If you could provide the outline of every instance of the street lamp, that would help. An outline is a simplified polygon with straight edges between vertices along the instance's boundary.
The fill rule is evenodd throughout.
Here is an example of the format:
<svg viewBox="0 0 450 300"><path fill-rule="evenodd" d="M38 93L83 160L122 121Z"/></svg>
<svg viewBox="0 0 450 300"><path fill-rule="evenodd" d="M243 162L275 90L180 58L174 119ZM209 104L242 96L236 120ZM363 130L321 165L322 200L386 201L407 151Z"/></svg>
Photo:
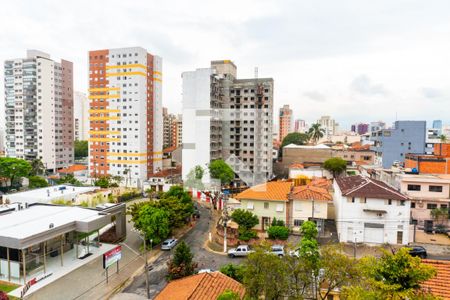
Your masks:
<svg viewBox="0 0 450 300"><path fill-rule="evenodd" d="M145 231L141 231L135 228L133 228L132 231L136 232L143 241L144 250L143 251L143 258L145 262L145 269L146 283L146 287L147 299L150 299L149 282L148 267L147 254L146 239L146 235ZM150 239L150 248L152 248L152 239Z"/></svg>

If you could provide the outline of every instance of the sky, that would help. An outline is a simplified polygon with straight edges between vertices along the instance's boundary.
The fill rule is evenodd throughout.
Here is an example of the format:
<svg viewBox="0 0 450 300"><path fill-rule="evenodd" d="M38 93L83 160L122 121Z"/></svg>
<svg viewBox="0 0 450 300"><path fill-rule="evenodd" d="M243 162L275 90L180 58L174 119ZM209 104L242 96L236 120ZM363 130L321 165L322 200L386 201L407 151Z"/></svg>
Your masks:
<svg viewBox="0 0 450 300"><path fill-rule="evenodd" d="M425 120L442 119L445 125L450 123L450 0L395 0L323 0L319 1L285 0L170 1L117 1L113 0L105 1L21 1L3 1L0 13L0 61L26 56L26 49L38 49L51 54L53 59L67 59L74 63L74 87L76 91L87 92L88 74L88 50L140 46L163 58L163 105L174 113L181 113L182 102L181 87L181 72L208 67L211 60L230 59L238 66L238 78L253 78L256 66L260 77L272 77L275 83L274 94L274 116L283 104L289 104L294 112L294 117L313 122L323 115L329 115L336 119L344 129L357 122L408 120ZM0 79L3 83L3 63ZM4 95L2 83L0 93Z"/></svg>

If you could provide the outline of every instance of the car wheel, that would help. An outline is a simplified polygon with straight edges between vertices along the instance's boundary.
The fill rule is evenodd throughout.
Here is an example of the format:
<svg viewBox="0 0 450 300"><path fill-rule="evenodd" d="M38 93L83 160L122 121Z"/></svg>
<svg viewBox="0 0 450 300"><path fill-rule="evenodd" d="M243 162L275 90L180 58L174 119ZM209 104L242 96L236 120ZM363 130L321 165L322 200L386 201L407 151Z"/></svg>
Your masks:
<svg viewBox="0 0 450 300"><path fill-rule="evenodd" d="M235 255L234 254L230 254L229 257L231 258L235 258Z"/></svg>
<svg viewBox="0 0 450 300"><path fill-rule="evenodd" d="M284 256L281 254L279 254L278 257L282 258Z"/></svg>
<svg viewBox="0 0 450 300"><path fill-rule="evenodd" d="M424 259L428 256L424 253L422 253L421 255L420 253L420 258Z"/></svg>

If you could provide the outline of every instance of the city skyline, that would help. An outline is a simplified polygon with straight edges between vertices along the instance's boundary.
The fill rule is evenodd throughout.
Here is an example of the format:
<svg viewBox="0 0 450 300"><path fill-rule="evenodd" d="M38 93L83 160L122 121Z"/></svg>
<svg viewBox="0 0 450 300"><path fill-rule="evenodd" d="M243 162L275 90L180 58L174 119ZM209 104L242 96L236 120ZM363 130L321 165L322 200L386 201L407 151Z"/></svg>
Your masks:
<svg viewBox="0 0 450 300"><path fill-rule="evenodd" d="M350 0L346 6L333 3L321 6L287 1L282 3L264 1L239 3L241 9L235 10L236 5L221 7L221 15L216 14L217 6L211 3L202 5L198 2L188 4L181 2L174 5L137 2L132 5L118 2L108 8L98 3L89 3L91 14L82 13L88 2L67 3L63 8L50 0L37 5L33 3L7 3L0 14L2 25L16 24L14 32L5 30L0 35L3 47L0 51L0 60L18 57L28 49L38 49L52 54L55 59L64 58L74 62L74 90L87 93L88 50L139 46L151 49L165 58L163 105L176 114L181 112L181 73L217 59L230 59L240 66L238 77L254 78L254 68L259 67L259 77L273 77L277 83L274 89L274 108L288 103L294 111L294 118L301 118L310 123L324 115L330 115L340 123L343 128L349 128L351 124L362 121L360 115L372 112L367 122L381 120L389 124L396 120L425 120L442 119L445 125L450 122L442 107L449 104L450 89L445 79L449 76L446 58L450 45L446 37L450 31L450 24L445 15L449 4L441 0L431 7L419 1L409 2L407 8L391 3L361 3ZM117 10L125 11L123 22L102 18ZM109 25L103 35L99 35L100 28L93 26L98 18ZM44 13L50 17L45 23L38 17ZM427 111L416 108L423 103L427 104ZM20 18L21 24L14 23ZM333 29L333 37L328 33Z"/></svg>

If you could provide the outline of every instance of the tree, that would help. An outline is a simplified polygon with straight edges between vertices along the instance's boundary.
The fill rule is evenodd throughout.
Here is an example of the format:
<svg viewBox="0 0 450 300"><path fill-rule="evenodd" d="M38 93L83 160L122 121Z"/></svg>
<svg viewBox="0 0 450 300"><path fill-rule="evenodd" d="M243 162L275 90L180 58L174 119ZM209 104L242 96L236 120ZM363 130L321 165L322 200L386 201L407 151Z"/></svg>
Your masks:
<svg viewBox="0 0 450 300"><path fill-rule="evenodd" d="M173 185L175 186L171 186L169 190L162 195L162 198L166 198L174 196L175 197L179 199L184 203L188 203L192 202L192 198L191 195L180 186L178 185Z"/></svg>
<svg viewBox="0 0 450 300"><path fill-rule="evenodd" d="M187 175L186 179L183 183L185 188L194 188L200 190L204 189L204 186L201 179L197 179L197 176L200 174L196 174L196 170L194 169L192 169Z"/></svg>
<svg viewBox="0 0 450 300"><path fill-rule="evenodd" d="M409 253L408 248L402 248L395 253L391 253L385 250L380 258L368 257L361 259L359 267L363 277L356 284L349 286L343 288L342 299L434 299L432 296L421 290L420 284L436 275L436 271L430 266L423 264L419 257L412 257Z"/></svg>
<svg viewBox="0 0 450 300"><path fill-rule="evenodd" d="M141 231L145 233L146 239L148 240L152 239L154 244L158 244L169 235L170 231L170 226L169 215L167 211L163 209L152 206L151 203L147 203L138 209L136 214L131 219L134 223L134 227Z"/></svg>
<svg viewBox="0 0 450 300"><path fill-rule="evenodd" d="M166 195L157 202L158 207L162 208L162 209L166 210L169 216L170 228L177 228L181 227L186 224L186 223L194 212L194 206L192 201L188 202L184 202L180 199L175 196L171 196L167 197Z"/></svg>
<svg viewBox="0 0 450 300"><path fill-rule="evenodd" d="M285 226L285 222L282 220L278 220L274 217L271 223L271 226Z"/></svg>
<svg viewBox="0 0 450 300"><path fill-rule="evenodd" d="M59 178L61 179L56 180L58 184L70 184L76 186L80 186L84 185L71 174L68 174L63 177Z"/></svg>
<svg viewBox="0 0 450 300"><path fill-rule="evenodd" d="M75 159L81 159L86 157L89 155L88 150L88 141L83 141L75 140L74 143L74 155Z"/></svg>
<svg viewBox="0 0 450 300"><path fill-rule="evenodd" d="M448 139L446 135L445 134L441 134L439 137L439 138L441 142L442 143L446 143Z"/></svg>
<svg viewBox="0 0 450 300"><path fill-rule="evenodd" d="M29 175L31 170L31 165L26 161L22 159L13 158L9 157L0 157L0 177L6 178L10 180L10 187L12 187L17 179L21 177L25 177Z"/></svg>
<svg viewBox="0 0 450 300"><path fill-rule="evenodd" d="M198 166L195 166L194 170L195 174L195 179L200 180L202 180L204 173L204 169L200 165L196 165Z"/></svg>
<svg viewBox="0 0 450 300"><path fill-rule="evenodd" d="M231 264L232 263L224 265L220 268L220 272L232 278L241 283L243 282L243 279L245 271L245 266L243 265L239 265Z"/></svg>
<svg viewBox="0 0 450 300"><path fill-rule="evenodd" d="M295 132L287 134L285 137L284 137L282 142L281 147L282 148L287 145L291 144L300 145L304 145L308 142L309 138L310 137L306 134L304 133Z"/></svg>
<svg viewBox="0 0 450 300"><path fill-rule="evenodd" d="M439 224L443 224L445 221L449 219L449 212L448 208L436 208L431 210L431 215L434 220Z"/></svg>
<svg viewBox="0 0 450 300"><path fill-rule="evenodd" d="M246 230L250 230L251 229L258 224L259 224L259 220L258 217L251 212L246 210L241 209L237 209L235 210L234 210L231 216L231 219L239 225L239 228L242 228Z"/></svg>
<svg viewBox="0 0 450 300"><path fill-rule="evenodd" d="M226 185L230 183L234 178L234 173L232 169L226 162L221 159L218 159L213 161L208 165L210 175L212 178L220 180L221 186Z"/></svg>
<svg viewBox="0 0 450 300"><path fill-rule="evenodd" d="M289 228L288 228L284 226L270 226L267 231L269 239L276 239L283 240L287 240L289 236Z"/></svg>
<svg viewBox="0 0 450 300"><path fill-rule="evenodd" d="M305 239L312 240L317 238L318 231L315 223L311 221L306 221L301 225L300 230L304 240Z"/></svg>
<svg viewBox="0 0 450 300"><path fill-rule="evenodd" d="M347 164L347 162L343 159L339 157L332 157L334 158L330 158L325 161L323 167L327 170L333 173L333 177L335 177L346 170Z"/></svg>
<svg viewBox="0 0 450 300"><path fill-rule="evenodd" d="M235 292L231 290L225 290L223 293L218 296L217 300L240 300L241 298L238 293Z"/></svg>
<svg viewBox="0 0 450 300"><path fill-rule="evenodd" d="M312 125L309 130L308 133L309 138L316 144L318 140L324 136L325 131L321 126L319 123L316 123Z"/></svg>
<svg viewBox="0 0 450 300"><path fill-rule="evenodd" d="M194 271L197 266L197 263L193 261L193 255L188 245L183 241L177 246L176 246L173 258L168 263L168 279L171 280L180 278L194 274Z"/></svg>
<svg viewBox="0 0 450 300"><path fill-rule="evenodd" d="M254 253L249 254L248 258L244 264L245 265L245 269L243 281L248 296L252 299L258 299L264 296L264 299L283 299L287 292L289 285L285 260L271 254L267 253L267 249L259 248Z"/></svg>
<svg viewBox="0 0 450 300"><path fill-rule="evenodd" d="M41 159L33 159L30 164L31 165L31 169L30 174L32 176L41 175L45 174L46 170L46 169Z"/></svg>
<svg viewBox="0 0 450 300"><path fill-rule="evenodd" d="M49 185L45 178L38 176L31 176L27 179L29 179L29 188L39 188L48 187Z"/></svg>

